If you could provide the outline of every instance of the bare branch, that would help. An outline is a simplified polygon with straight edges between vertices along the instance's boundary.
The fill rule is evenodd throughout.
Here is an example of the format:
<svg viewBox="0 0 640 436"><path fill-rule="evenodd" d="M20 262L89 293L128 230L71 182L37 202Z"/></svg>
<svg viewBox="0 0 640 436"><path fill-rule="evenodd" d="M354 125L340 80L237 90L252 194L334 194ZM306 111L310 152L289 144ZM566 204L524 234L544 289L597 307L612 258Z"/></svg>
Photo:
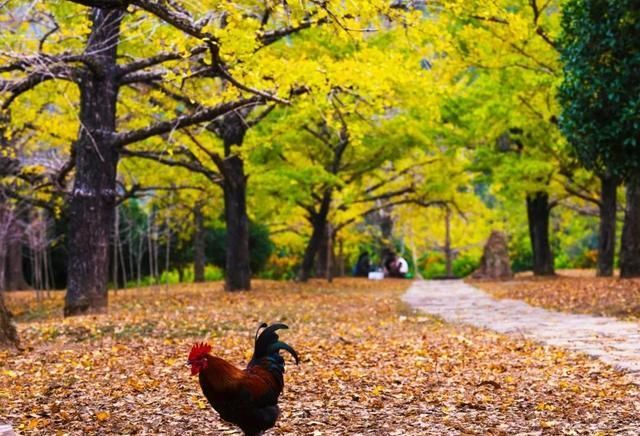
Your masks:
<svg viewBox="0 0 640 436"><path fill-rule="evenodd" d="M72 171L75 166L75 147L72 146L70 156L68 161L62 166L58 172L54 177L54 183L59 190L64 190L65 188L67 175Z"/></svg>
<svg viewBox="0 0 640 436"><path fill-rule="evenodd" d="M256 96L248 98L220 104L213 107L207 107L199 109L192 114L179 116L172 120L156 123L150 126L144 128L116 134L114 141L115 145L120 147L152 137L197 124L211 121L235 109L250 106L262 104L263 100L261 97Z"/></svg>
<svg viewBox="0 0 640 436"><path fill-rule="evenodd" d="M205 190L203 187L190 185L166 186L146 186L144 187L138 184L135 184L129 189L124 188L124 194L119 197L117 201L118 205L133 197L138 197L139 193L143 195L149 192L162 191L168 191L173 192L185 190L194 190L204 192Z"/></svg>
<svg viewBox="0 0 640 436"><path fill-rule="evenodd" d="M240 89L247 92L281 104L290 105L290 102L267 92L256 89L243 84L237 80L230 74L228 72L219 57L217 48L216 51L212 50L212 54L214 57L214 71L218 73L221 77Z"/></svg>
<svg viewBox="0 0 640 436"><path fill-rule="evenodd" d="M167 3L151 0L133 0L129 2L149 12L180 30L196 38L213 42L217 40L212 35L202 32L205 23L194 24L192 18L182 8L178 8L173 4L173 10L167 7Z"/></svg>
<svg viewBox="0 0 640 436"><path fill-rule="evenodd" d="M313 129L307 125L304 125L302 128L316 138L326 145L330 148L333 149L333 145L330 141L326 136L328 135L326 135Z"/></svg>
<svg viewBox="0 0 640 436"><path fill-rule="evenodd" d="M185 129L185 133L196 146L208 156L211 160L217 167L219 172L224 176L226 176L225 171L224 161L221 155L215 152L209 150L187 129Z"/></svg>
<svg viewBox="0 0 640 436"><path fill-rule="evenodd" d="M217 173L207 168L198 161L188 160L190 161L184 161L173 159L166 153L146 151L137 151L124 149L120 152L124 156L146 159L155 161L164 165L175 167L180 167L188 170L192 172L201 174L214 183L219 184L222 182L222 177Z"/></svg>
<svg viewBox="0 0 640 436"><path fill-rule="evenodd" d="M486 16L473 15L469 15L468 18L474 19L479 21L483 21L496 23L506 25L510 24L509 23L508 21L504 19L499 17L491 16L486 17Z"/></svg>
<svg viewBox="0 0 640 436"><path fill-rule="evenodd" d="M53 213L55 208L53 204L44 200L37 198L24 196L15 191L5 186L3 188L3 193L8 197L40 208L45 209Z"/></svg>
<svg viewBox="0 0 640 436"><path fill-rule="evenodd" d="M90 7L94 7L108 9L126 7L130 2L126 0L69 0L75 3Z"/></svg>
<svg viewBox="0 0 640 436"><path fill-rule="evenodd" d="M166 87L160 83L153 81L149 82L146 82L145 85L157 90L176 101L181 103L191 110L197 110L203 106L195 102L185 95L177 93Z"/></svg>
<svg viewBox="0 0 640 436"><path fill-rule="evenodd" d="M266 118L275 108L275 105L270 105L258 115L254 118L250 120L246 123L248 128L254 127L256 125Z"/></svg>
<svg viewBox="0 0 640 436"><path fill-rule="evenodd" d="M389 183L398 179L403 176L412 171L416 168L428 165L436 162L440 160L440 158L433 158L435 159L426 160L418 162L403 169L393 174L390 178L386 178L375 184L369 187L364 192L368 194L375 191L381 187Z"/></svg>
<svg viewBox="0 0 640 436"><path fill-rule="evenodd" d="M119 83L122 85L137 83L149 83L161 80L165 75L167 71L144 71L142 72L133 72L125 75L120 78Z"/></svg>
<svg viewBox="0 0 640 436"><path fill-rule="evenodd" d="M52 21L54 25L49 31L48 31L40 38L38 48L39 52L43 52L44 45L49 37L60 29L58 23L54 20L53 20L52 16L49 16Z"/></svg>
<svg viewBox="0 0 640 436"><path fill-rule="evenodd" d="M549 45L553 48L553 49L558 50L558 44L550 38L543 28L539 26L536 29L536 33Z"/></svg>
<svg viewBox="0 0 640 436"><path fill-rule="evenodd" d="M0 106L0 109L7 109L15 99L22 94L36 87L37 85L50 80L57 79L75 81L77 80L76 71L65 66L51 68L47 73L38 72L33 73L22 79L18 80L0 80L0 94L5 93L9 93L8 97L4 100Z"/></svg>
<svg viewBox="0 0 640 436"><path fill-rule="evenodd" d="M414 192L415 190L414 186L410 186L408 187L400 188L394 191L391 191L372 196L368 196L351 202L353 204L364 203L373 201L386 200L391 198L398 197L410 193Z"/></svg>
<svg viewBox="0 0 640 436"><path fill-rule="evenodd" d="M45 71L49 71L49 68L63 64L68 64L80 62L85 63L89 62L89 56L82 54L75 54L65 53L59 55L53 56L45 54L29 55L25 55L20 57L14 62L0 67L0 73L14 71L24 71L26 72L32 70L33 73ZM7 55L11 57L16 57L18 56Z"/></svg>
<svg viewBox="0 0 640 436"><path fill-rule="evenodd" d="M328 17L327 17L314 21L310 20L304 21L297 26L292 26L265 32L258 38L262 42L263 46L267 46L276 42L284 37L297 33L305 29L311 28L313 26L317 26L328 23L329 21Z"/></svg>
<svg viewBox="0 0 640 436"><path fill-rule="evenodd" d="M573 187L570 183L564 183L564 189L570 194L583 200L596 205L599 207L602 206L602 202L597 198L587 194L579 188L577 189Z"/></svg>
<svg viewBox="0 0 640 436"><path fill-rule="evenodd" d="M123 65L119 68L118 75L121 76L153 66L169 61L184 59L185 55L178 53L161 53L151 57L130 62L130 63ZM203 45L193 48L187 57L195 56L203 53L206 51L207 47Z"/></svg>

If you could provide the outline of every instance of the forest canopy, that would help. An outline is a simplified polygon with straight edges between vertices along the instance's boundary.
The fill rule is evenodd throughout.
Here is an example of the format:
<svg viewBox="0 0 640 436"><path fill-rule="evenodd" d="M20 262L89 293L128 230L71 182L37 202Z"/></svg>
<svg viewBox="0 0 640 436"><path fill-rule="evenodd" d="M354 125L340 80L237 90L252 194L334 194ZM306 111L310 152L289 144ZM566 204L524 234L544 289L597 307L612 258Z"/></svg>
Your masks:
<svg viewBox="0 0 640 436"><path fill-rule="evenodd" d="M640 190L636 179L639 100L637 74L640 18L635 3L609 0L389 1L195 1L109 0L39 1L5 0L0 7L0 289L66 288L65 316L106 309L108 288L161 282L224 279L227 291L250 290L252 277L302 280L351 274L359 258L367 251L373 268L382 266L386 252L404 256L413 274L428 277L466 276L478 268L485 241L494 229L506 234L512 270L551 276L557 268L596 267L600 275L612 275L618 262L624 277L640 276Z"/></svg>

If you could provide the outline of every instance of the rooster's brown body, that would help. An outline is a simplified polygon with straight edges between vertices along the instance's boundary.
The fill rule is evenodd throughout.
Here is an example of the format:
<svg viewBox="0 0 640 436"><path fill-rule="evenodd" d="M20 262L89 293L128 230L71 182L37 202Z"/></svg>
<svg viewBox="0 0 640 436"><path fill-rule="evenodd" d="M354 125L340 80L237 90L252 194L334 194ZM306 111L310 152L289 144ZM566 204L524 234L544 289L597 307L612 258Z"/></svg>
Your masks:
<svg viewBox="0 0 640 436"><path fill-rule="evenodd" d="M254 354L246 369L242 370L220 358L204 353L196 359L188 359L199 376L200 385L205 396L213 408L219 413L221 418L240 427L247 436L255 436L274 426L280 413L277 403L284 386L284 359L279 355L279 350L285 350L292 354L298 364L298 356L295 350L285 343L278 340L277 330L287 328L285 324L275 324L268 327L264 323L261 327L266 327L259 336L256 334Z"/></svg>

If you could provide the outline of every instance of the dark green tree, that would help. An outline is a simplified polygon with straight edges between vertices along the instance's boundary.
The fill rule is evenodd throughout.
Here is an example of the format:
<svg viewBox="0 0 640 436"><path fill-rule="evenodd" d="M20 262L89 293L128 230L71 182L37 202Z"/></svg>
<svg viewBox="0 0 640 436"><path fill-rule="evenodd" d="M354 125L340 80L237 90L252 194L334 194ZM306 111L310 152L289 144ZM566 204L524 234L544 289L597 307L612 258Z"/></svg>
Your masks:
<svg viewBox="0 0 640 436"><path fill-rule="evenodd" d="M269 230L265 225L249 221L249 266L253 274L260 272L266 264L273 250L273 245L270 239ZM226 270L227 266L227 258L226 254L227 242L227 230L223 227L210 227L205 230L205 244L206 260L221 268ZM235 267L231 264L230 268Z"/></svg>
<svg viewBox="0 0 640 436"><path fill-rule="evenodd" d="M609 178L613 184L622 179L626 186L626 206L620 255L621 277L640 276L640 0L570 0L565 3L562 17L561 58L564 64L564 79L559 90L559 98L563 109L560 122L563 131L583 165L601 175L603 182ZM615 204L612 216L615 221Z"/></svg>

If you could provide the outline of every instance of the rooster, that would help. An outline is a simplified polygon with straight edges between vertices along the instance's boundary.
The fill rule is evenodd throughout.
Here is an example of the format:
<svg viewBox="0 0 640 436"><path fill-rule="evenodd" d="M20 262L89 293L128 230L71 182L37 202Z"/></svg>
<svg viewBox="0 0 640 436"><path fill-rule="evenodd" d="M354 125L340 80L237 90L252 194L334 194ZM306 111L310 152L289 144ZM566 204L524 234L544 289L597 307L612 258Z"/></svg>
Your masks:
<svg viewBox="0 0 640 436"><path fill-rule="evenodd" d="M199 382L204 395L223 420L235 424L248 436L260 436L266 430L274 426L280 413L277 403L284 386L284 377L285 363L279 351L284 350L290 353L298 364L299 360L297 352L289 345L279 340L276 330L289 328L284 324L274 324L270 326L263 322L255 333L255 346L252 358L244 371L223 359L210 355L211 345L204 343L194 344L189 354L187 364L191 366L191 375L199 375Z"/></svg>

